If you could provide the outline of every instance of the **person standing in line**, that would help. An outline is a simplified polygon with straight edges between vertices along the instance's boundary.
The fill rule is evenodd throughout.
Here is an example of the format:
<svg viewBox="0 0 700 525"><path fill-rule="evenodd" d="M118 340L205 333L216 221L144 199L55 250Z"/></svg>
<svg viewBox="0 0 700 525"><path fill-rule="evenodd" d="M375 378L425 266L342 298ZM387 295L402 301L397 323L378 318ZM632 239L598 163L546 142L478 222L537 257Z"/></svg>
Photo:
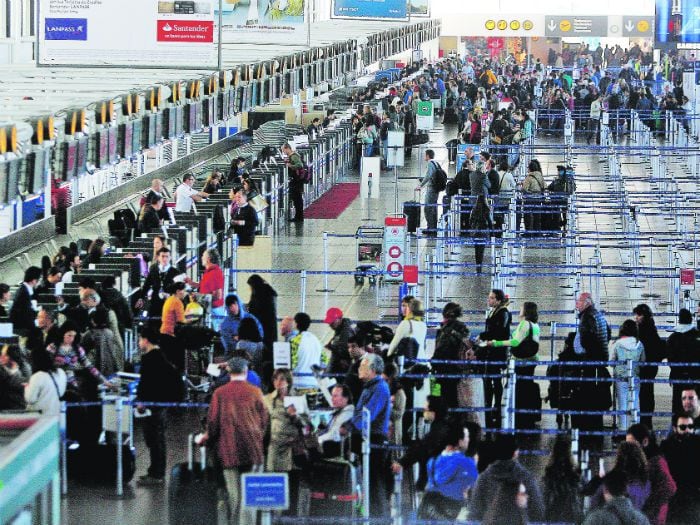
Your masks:
<svg viewBox="0 0 700 525"><path fill-rule="evenodd" d="M324 321L327 324L334 330L334 334L331 340L325 347L331 354L327 372L331 374L345 374L350 367L351 359L349 354L347 341L354 333L352 326L352 321L344 316L342 310L336 307L328 308Z"/></svg>
<svg viewBox="0 0 700 525"><path fill-rule="evenodd" d="M486 244L493 234L494 224L491 209L486 200L486 196L482 194L477 197L476 203L470 214L470 230L471 228L474 243L476 270L478 274L482 274L482 268Z"/></svg>
<svg viewBox="0 0 700 525"><path fill-rule="evenodd" d="M605 504L601 507L593 509L585 518L583 525L607 525L617 523L628 525L649 525L649 521L645 515L640 511L634 508L632 502L627 495L627 484L625 474L618 470L613 470L606 475L603 479L603 496Z"/></svg>
<svg viewBox="0 0 700 525"><path fill-rule="evenodd" d="M304 217L303 213L304 207L304 181L300 179L299 171L305 168L304 164L299 154L293 150L289 143L285 143L282 148L282 152L287 158L287 162L289 181L289 198L293 205L295 210L294 216L289 222L304 222Z"/></svg>
<svg viewBox="0 0 700 525"><path fill-rule="evenodd" d="M235 233L238 237L238 242L239 246L254 246L256 231L258 224L258 217L256 211L249 205L247 194L243 188L239 188L234 195L237 206L235 214L231 218L231 224Z"/></svg>
<svg viewBox="0 0 700 525"><path fill-rule="evenodd" d="M508 308L509 300L501 289L492 289L487 299L488 311L485 323L485 331L478 336L481 341L498 340L507 340L510 336L512 316ZM502 378L484 378L484 396L486 408L493 408L486 416L488 428L500 428L501 405L503 390ZM486 347L482 357L486 361L505 362L507 358L507 347ZM505 367L504 363L497 365L487 365L484 369L485 374L490 375L500 374Z"/></svg>
<svg viewBox="0 0 700 525"><path fill-rule="evenodd" d="M682 308L679 313L678 324L674 331L666 340L668 363L700 363L700 333L694 323L691 311ZM700 367L685 367L672 364L669 379L673 381L672 412L679 413L682 409L681 397L684 386L683 382L692 383L700 381Z"/></svg>
<svg viewBox="0 0 700 525"><path fill-rule="evenodd" d="M600 144L600 122L602 111L602 101L600 93L594 88L595 92L591 96L592 100L590 106L588 125L588 132L586 138L587 144L590 144L592 138L595 134L596 140L596 144Z"/></svg>
<svg viewBox="0 0 700 525"><path fill-rule="evenodd" d="M373 445L383 445L388 437L391 409L390 388L381 376L384 369L384 363L380 356L373 354L368 354L362 359L359 369L359 377L364 385L352 419L344 424L339 431L341 435L353 434L352 443L359 445L362 441L360 436L363 426L363 409L367 408L370 413L370 440ZM389 492L387 488L387 481L389 470L386 451L382 448L370 448L370 489L372 496L370 500L370 514L375 517L382 518L389 515Z"/></svg>
<svg viewBox="0 0 700 525"><path fill-rule="evenodd" d="M195 178L191 172L184 175L182 184L179 185L175 192L176 203L175 210L177 212L191 212L194 202L200 202L210 196L207 193L198 191L193 189Z"/></svg>
<svg viewBox="0 0 700 525"><path fill-rule="evenodd" d="M33 301L34 291L42 277L42 272L40 267L32 266L25 271L23 282L16 291L9 314L9 319L13 326L13 332L26 337L35 326L34 322L36 314L33 305Z"/></svg>
<svg viewBox="0 0 700 525"><path fill-rule="evenodd" d="M229 524L255 525L255 513L241 509L241 475L264 463L264 437L269 423L269 414L260 389L247 383L248 364L243 358L232 358L228 363L231 381L214 392L207 417L207 431L204 435L201 444L208 444L216 449L217 456L222 466L228 497L230 516Z"/></svg>
<svg viewBox="0 0 700 525"><path fill-rule="evenodd" d="M532 159L528 165L528 172L523 182L522 188L523 196L523 205L531 208L523 213L525 221L525 229L530 232L539 232L541 229L541 209L542 199L546 186L542 173L542 169L538 160Z"/></svg>
<svg viewBox="0 0 700 525"><path fill-rule="evenodd" d="M185 282L194 288L198 289L198 294L211 295L211 324L213 329L218 331L221 324L226 315L226 311L224 305L224 277L223 272L220 266L221 262L221 257L217 249L207 249L202 256L202 262L204 269L201 280L199 283L193 281L189 278L185 278Z"/></svg>
<svg viewBox="0 0 700 525"><path fill-rule="evenodd" d="M618 429L626 429L628 425L628 396L632 394L629 390L629 385L627 380L628 372L627 360L633 362L632 374L634 378L635 386L633 393L635 410L639 412L639 394L640 390L639 379L640 368L639 362L645 360L645 347L638 338L638 330L635 321L627 319L620 327L619 337L612 345L610 353L611 361L619 361L624 363L614 367L613 375L615 379L616 403L616 410L624 412L618 416Z"/></svg>
<svg viewBox="0 0 700 525"><path fill-rule="evenodd" d="M425 153L424 159L427 165L425 174L421 180L420 185L418 189L426 188L424 203L424 209L427 226L426 236L437 237L437 207L439 192L436 185L436 179L435 174L437 170L438 166L434 159L436 153L431 149L427 149Z"/></svg>
<svg viewBox="0 0 700 525"><path fill-rule="evenodd" d="M654 320L653 313L648 305L644 304L639 304L633 310L634 317L639 331L639 341L643 344L646 360L651 363L657 363L662 361L666 357L665 352L665 346L658 333ZM642 383L640 387L639 396L639 406L641 413L649 413L654 412L655 406L654 383ZM640 379L651 380L655 379L658 372L658 366L643 366L639 369L639 375ZM651 415L645 415L640 417L640 422L646 425L650 428L653 428L652 419Z"/></svg>

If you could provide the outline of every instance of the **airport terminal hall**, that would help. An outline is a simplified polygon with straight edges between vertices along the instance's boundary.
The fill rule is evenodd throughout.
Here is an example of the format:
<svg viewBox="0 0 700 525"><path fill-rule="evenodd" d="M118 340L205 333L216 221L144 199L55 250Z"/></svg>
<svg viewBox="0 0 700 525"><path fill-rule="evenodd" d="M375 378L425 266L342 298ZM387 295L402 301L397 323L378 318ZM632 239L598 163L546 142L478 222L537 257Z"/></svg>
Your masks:
<svg viewBox="0 0 700 525"><path fill-rule="evenodd" d="M125 0L0 0L0 525L700 525L700 0Z"/></svg>

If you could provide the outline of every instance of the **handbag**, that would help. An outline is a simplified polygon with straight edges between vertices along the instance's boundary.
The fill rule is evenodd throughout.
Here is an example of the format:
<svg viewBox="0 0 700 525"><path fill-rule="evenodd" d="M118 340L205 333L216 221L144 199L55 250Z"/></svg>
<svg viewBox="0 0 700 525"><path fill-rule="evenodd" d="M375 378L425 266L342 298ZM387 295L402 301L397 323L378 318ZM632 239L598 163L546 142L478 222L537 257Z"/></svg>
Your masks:
<svg viewBox="0 0 700 525"><path fill-rule="evenodd" d="M529 323L529 332L525 339L516 347L511 347L511 352L513 356L519 359L528 359L533 357L539 352L539 344L533 338L533 334L532 323Z"/></svg>
<svg viewBox="0 0 700 525"><path fill-rule="evenodd" d="M413 333L411 320L409 320L409 325L410 329L409 333L410 335L401 339L398 344L395 352L394 357L404 356L405 359L410 360L415 360L418 353L419 345L415 338L412 335Z"/></svg>
<svg viewBox="0 0 700 525"><path fill-rule="evenodd" d="M264 210L269 207L269 203L263 196L258 194L248 201L249 205L258 213Z"/></svg>

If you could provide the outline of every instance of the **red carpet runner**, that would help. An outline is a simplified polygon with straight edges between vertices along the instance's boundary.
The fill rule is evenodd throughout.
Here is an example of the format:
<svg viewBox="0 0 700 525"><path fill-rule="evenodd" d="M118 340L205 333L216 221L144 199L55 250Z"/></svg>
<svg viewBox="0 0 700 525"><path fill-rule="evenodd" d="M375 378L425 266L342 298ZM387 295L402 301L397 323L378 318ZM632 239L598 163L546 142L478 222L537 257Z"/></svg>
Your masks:
<svg viewBox="0 0 700 525"><path fill-rule="evenodd" d="M304 219L337 219L358 196L360 192L360 183L339 183L332 188L304 210Z"/></svg>

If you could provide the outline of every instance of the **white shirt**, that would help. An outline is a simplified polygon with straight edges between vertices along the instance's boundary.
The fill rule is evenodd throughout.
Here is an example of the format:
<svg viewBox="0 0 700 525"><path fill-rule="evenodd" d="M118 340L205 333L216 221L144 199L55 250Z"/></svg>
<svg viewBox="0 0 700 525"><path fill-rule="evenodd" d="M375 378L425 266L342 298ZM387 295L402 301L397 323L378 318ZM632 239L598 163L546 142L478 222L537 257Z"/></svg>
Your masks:
<svg viewBox="0 0 700 525"><path fill-rule="evenodd" d="M52 373L53 381L48 372L40 371L35 373L31 376L28 384L25 390L24 395L28 410L40 411L44 415L60 415L60 397L65 393L67 382L66 374L62 369L58 369Z"/></svg>
<svg viewBox="0 0 700 525"><path fill-rule="evenodd" d="M417 359L426 359L425 343L427 332L427 326L425 322L413 320L404 320L398 325L386 355L390 356L393 355L400 341L405 338L410 337L414 338L418 344Z"/></svg>
<svg viewBox="0 0 700 525"><path fill-rule="evenodd" d="M293 386L298 389L315 388L319 385L313 375L305 375L312 374L312 365L321 365L322 348L320 342L316 336L310 332L304 331L301 335L297 356L297 363L293 370L294 377L293 382ZM302 376L296 376L296 374L306 374Z"/></svg>
<svg viewBox="0 0 700 525"><path fill-rule="evenodd" d="M192 209L193 202L192 196L197 195L199 192L190 187L187 183L182 183L177 187L175 194L176 201L175 212L190 212Z"/></svg>
<svg viewBox="0 0 700 525"><path fill-rule="evenodd" d="M499 177L500 185L500 193L507 192L513 192L516 188L516 183L512 172L508 171L500 172L500 179Z"/></svg>

